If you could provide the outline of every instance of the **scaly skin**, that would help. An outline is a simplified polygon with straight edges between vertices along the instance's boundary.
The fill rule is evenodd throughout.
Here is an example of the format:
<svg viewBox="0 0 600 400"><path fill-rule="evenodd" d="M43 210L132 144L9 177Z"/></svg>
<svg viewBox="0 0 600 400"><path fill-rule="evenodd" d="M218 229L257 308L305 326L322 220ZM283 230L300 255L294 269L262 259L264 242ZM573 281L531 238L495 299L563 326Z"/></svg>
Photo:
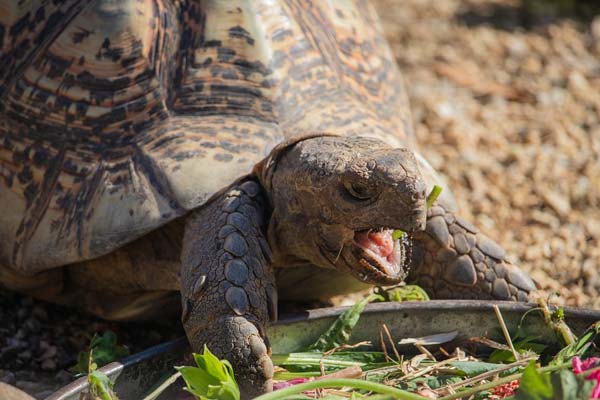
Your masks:
<svg viewBox="0 0 600 400"><path fill-rule="evenodd" d="M232 364L244 396L253 396L272 389L273 366L264 340L266 323L276 319L277 299L273 272L271 266L271 253L264 236L265 212L260 186L254 181L249 180L234 185L205 207L193 213L188 219L182 252L181 289L183 310L182 321L193 349L200 352L205 344L219 357L228 359Z"/></svg>
<svg viewBox="0 0 600 400"><path fill-rule="evenodd" d="M425 289L434 298L487 299L526 301L529 293L536 289L535 285L523 271L505 259L506 252L496 243L482 233L473 225L438 203L428 210L428 218L425 231L415 234L414 239L412 267L408 280L413 281Z"/></svg>

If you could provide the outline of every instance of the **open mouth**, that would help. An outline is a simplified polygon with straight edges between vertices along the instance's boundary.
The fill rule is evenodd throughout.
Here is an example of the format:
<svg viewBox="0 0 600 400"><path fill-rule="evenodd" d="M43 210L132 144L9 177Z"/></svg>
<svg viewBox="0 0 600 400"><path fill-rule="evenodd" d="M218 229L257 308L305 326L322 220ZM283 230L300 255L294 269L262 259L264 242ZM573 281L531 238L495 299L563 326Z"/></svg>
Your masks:
<svg viewBox="0 0 600 400"><path fill-rule="evenodd" d="M360 257L373 267L389 277L395 277L406 272L410 259L410 241L406 233L399 239L393 240L393 229L382 229L378 230L364 230L355 232L353 244L359 252Z"/></svg>

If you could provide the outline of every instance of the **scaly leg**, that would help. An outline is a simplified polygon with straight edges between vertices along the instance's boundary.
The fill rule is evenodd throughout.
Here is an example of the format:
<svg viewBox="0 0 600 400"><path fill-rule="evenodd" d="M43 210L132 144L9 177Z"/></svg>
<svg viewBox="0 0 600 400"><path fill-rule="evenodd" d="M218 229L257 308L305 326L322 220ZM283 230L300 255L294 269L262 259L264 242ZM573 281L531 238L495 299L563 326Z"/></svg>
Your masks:
<svg viewBox="0 0 600 400"><path fill-rule="evenodd" d="M264 236L265 220L261 188L256 182L249 180L236 184L190 216L185 231L182 255L181 286L183 311L182 318L186 333L194 351L201 352L205 343L214 354L231 362L244 397L256 395L272 389L273 368L266 339L265 328L268 322L276 319L277 298L274 277L271 266L271 253Z"/></svg>
<svg viewBox="0 0 600 400"><path fill-rule="evenodd" d="M441 204L437 204L428 210L426 229L414 235L413 262L408 280L413 281L422 287L435 298L490 299L526 301L529 293L536 290L535 285L526 273L505 259L505 250L479 231L473 225L456 215Z"/></svg>

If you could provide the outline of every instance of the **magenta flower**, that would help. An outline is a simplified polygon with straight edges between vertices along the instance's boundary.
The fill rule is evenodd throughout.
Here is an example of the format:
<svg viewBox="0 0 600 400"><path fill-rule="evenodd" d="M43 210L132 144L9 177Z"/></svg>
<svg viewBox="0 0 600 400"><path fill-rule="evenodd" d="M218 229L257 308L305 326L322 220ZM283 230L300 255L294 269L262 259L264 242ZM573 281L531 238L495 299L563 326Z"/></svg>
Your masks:
<svg viewBox="0 0 600 400"><path fill-rule="evenodd" d="M600 358L595 357L591 357L583 361L582 361L578 356L574 357L572 362L573 370L577 375L585 371L593 368L597 366L600 361ZM592 399L600 399L600 370L593 372L586 377L587 380L596 380L596 385L592 393Z"/></svg>
<svg viewBox="0 0 600 400"><path fill-rule="evenodd" d="M312 378L296 378L281 382L274 383L273 387L273 391L283 389L288 387L300 384L311 381L314 379ZM308 397L317 397L317 394L316 390L310 390L303 392L303 394Z"/></svg>
<svg viewBox="0 0 600 400"><path fill-rule="evenodd" d="M273 384L273 390L278 390L289 387L295 385L307 382L311 379L308 378L295 378L287 381L279 382Z"/></svg>

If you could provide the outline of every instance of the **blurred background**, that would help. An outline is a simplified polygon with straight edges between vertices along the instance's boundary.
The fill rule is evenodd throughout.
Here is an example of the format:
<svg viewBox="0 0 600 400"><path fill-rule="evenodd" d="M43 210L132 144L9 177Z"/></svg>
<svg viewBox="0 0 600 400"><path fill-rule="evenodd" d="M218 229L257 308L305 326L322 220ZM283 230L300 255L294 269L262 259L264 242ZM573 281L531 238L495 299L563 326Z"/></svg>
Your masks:
<svg viewBox="0 0 600 400"><path fill-rule="evenodd" d="M505 247L513 261L528 271L542 289L561 294L556 303L600 308L600 82L600 1L550 0L375 0L375 4L397 61L404 75L412 109L414 124L422 152L437 170L445 174L463 213Z"/></svg>

